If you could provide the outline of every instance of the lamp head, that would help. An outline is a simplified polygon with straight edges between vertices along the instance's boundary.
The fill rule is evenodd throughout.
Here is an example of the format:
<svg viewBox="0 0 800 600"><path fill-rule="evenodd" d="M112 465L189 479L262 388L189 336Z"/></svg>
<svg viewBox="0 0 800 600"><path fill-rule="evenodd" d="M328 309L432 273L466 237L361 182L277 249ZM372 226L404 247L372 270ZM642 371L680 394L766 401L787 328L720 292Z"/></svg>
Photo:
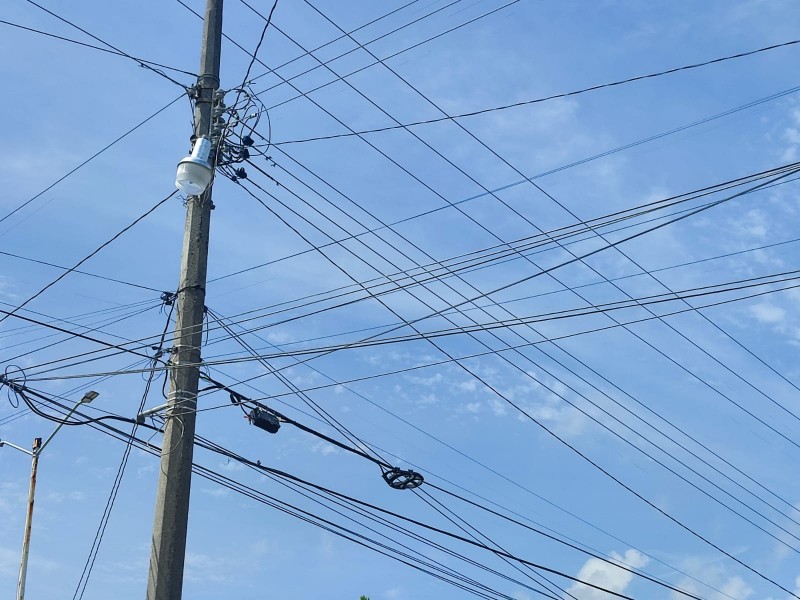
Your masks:
<svg viewBox="0 0 800 600"><path fill-rule="evenodd" d="M89 403L99 396L99 392L93 391L88 391L83 397L80 401L82 403Z"/></svg>
<svg viewBox="0 0 800 600"><path fill-rule="evenodd" d="M177 187L188 195L196 196L203 193L211 181L213 170L208 161L211 149L211 141L204 136L196 139L191 155L181 160L178 164L175 183Z"/></svg>

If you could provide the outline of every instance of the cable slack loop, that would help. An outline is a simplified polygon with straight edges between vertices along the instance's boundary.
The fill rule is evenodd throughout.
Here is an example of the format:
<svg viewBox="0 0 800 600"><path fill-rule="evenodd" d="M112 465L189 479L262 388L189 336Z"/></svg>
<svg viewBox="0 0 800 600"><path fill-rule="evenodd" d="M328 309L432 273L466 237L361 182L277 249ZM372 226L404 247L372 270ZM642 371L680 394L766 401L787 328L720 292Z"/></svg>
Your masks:
<svg viewBox="0 0 800 600"><path fill-rule="evenodd" d="M251 424L272 434L277 433L282 423L290 424L341 449L352 453L374 463L381 469L382 477L391 488L400 490L414 489L422 485L424 478L420 473L409 469L401 469L371 456L360 448L349 446L323 433L306 426L259 402L248 398L240 393L208 376L200 375L205 380L211 384L208 389L215 388L228 393L232 404L240 407L245 412L245 416ZM254 407L248 412L244 409L245 404Z"/></svg>
<svg viewBox="0 0 800 600"><path fill-rule="evenodd" d="M402 490L419 488L424 481L423 476L419 473L410 469L406 470L394 467L383 471L382 475L387 484L394 489Z"/></svg>

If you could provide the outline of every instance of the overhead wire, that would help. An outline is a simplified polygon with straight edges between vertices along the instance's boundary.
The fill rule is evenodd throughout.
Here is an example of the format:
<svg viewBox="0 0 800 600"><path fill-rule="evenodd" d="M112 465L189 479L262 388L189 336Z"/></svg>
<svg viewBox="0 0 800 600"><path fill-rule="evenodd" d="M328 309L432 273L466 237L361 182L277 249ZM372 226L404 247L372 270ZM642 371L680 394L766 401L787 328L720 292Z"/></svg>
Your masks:
<svg viewBox="0 0 800 600"><path fill-rule="evenodd" d="M163 78L180 87L185 90L189 88L168 75L159 69L152 66L147 61L143 61L123 51L117 47L93 34L62 16L61 16L33 0L24 0L27 2L73 28L81 32L121 55L132 60L144 68L154 72Z"/></svg>
<svg viewBox="0 0 800 600"><path fill-rule="evenodd" d="M141 65L147 65L164 69L191 76L197 78L196 74L191 72L159 63L152 61L129 55L121 51L91 44L30 27L0 19L0 23L12 27L70 43L84 47L127 58L132 59Z"/></svg>
<svg viewBox="0 0 800 600"><path fill-rule="evenodd" d="M108 276L75 269L73 269L73 272L93 278L120 284L127 286L150 291L158 292L158 289L148 286ZM62 270L69 270L69 267L67 267L46 261L23 256L5 251L0 251L0 255L17 259Z"/></svg>
<svg viewBox="0 0 800 600"><path fill-rule="evenodd" d="M136 434L139 424L135 421L132 426L130 436L122 456L113 482L91 546L73 595L73 600L79 600L83 598L86 590L109 522L128 462L133 445L132 438ZM175 306L174 300L169 305L165 325L158 344L154 349L151 367L155 367L163 352L163 348L169 326L172 321L172 316ZM153 368L147 377L137 413L138 415L143 410L153 382L157 373Z"/></svg>
<svg viewBox="0 0 800 600"><path fill-rule="evenodd" d="M789 441L791 441L787 436L780 433L775 428L770 426L762 419L756 416L753 412L746 409L738 402L732 399L730 396L723 393L715 386L702 379L685 367L673 359L669 357L662 351L633 331L629 331L636 337L650 347L666 357L672 362L719 394L722 397L729 401L762 424ZM707 356L722 366L728 371L777 406L792 416L799 419L797 415L780 403L747 380L699 346L698 344L670 324L665 322L668 327L705 354ZM412 84L383 61L379 61L383 64L383 66L445 116L445 118L449 116L444 110ZM522 173L476 136L459 123L456 123L459 127L479 143L486 149L521 176L525 176ZM532 181L529 182L539 191L555 202L573 218L578 219L577 215ZM477 180L469 176L466 172L459 168L431 146L414 134L410 132L417 139L434 152L477 184ZM490 194L508 208L515 214L532 226L537 227L534 223L512 208L505 202L495 194ZM648 271L618 247L614 249L645 273ZM312 4L310 0L303 0L319 14L339 30L344 31L339 27L329 18ZM351 88L388 116L392 118L388 113L353 86L350 85ZM594 267L590 264L582 260L585 265L608 282L608 279ZM652 274L649 274L655 281L669 291L671 289ZM604 243L608 243L608 239L603 235L595 231L593 231ZM612 284L617 290L630 297L628 293L613 282ZM714 323L706 316L702 312L696 311L700 316L713 325ZM725 58L694 66L702 66L729 59ZM573 290L577 296L591 305L588 299ZM558 284L565 285L551 273L550 275ZM378 58L367 49L362 46L361 47L375 59ZM790 502L783 501L794 510L798 510ZM484 187L484 192L491 193L488 189ZM737 55L737 57L751 54L749 53ZM798 39L797 41L789 43L789 45L800 42ZM767 49L763 49L753 52L757 53ZM577 255L568 250L573 257ZM351 38L357 45L358 43L355 39ZM684 299L684 303L688 306L690 306ZM768 49L773 49L778 46L767 48ZM559 247L563 247L558 241ZM533 265L539 267L534 262ZM370 144L373 148L378 149Z"/></svg>
<svg viewBox="0 0 800 600"><path fill-rule="evenodd" d="M0 316L0 324L10 316L16 315L17 311L24 307L56 284L119 238L132 228L151 214L170 199L177 194L177 189L157 202L154 206L138 217L106 241L96 248L83 258L25 300L10 312L3 311L3 316Z"/></svg>
<svg viewBox="0 0 800 600"><path fill-rule="evenodd" d="M429 267L474 255L501 249L509 245L524 244L519 250L527 250L539 244L548 245L556 239L564 240L589 231L593 228L606 227L630 219L697 199L724 189L731 188L794 168L800 163L791 163L779 167L705 187L681 194L641 204L630 208L558 227L522 238L495 245L431 263ZM433 213L444 208L452 208L451 204L443 207L433 209L383 225L369 228L361 232L318 245L319 248L325 248L385 230L392 230L398 225ZM301 251L262 263L209 279L211 283L304 255L314 251L310 249ZM451 202L453 206L478 197L477 196ZM285 168L275 163L278 167L290 174ZM260 170L251 160L249 164ZM771 185L783 185L783 181ZM611 232L626 229L622 227ZM289 160L295 160L288 155ZM501 191L496 188L493 192ZM579 237L578 242L584 240ZM407 272L402 270L399 274Z"/></svg>
<svg viewBox="0 0 800 600"><path fill-rule="evenodd" d="M310 356L314 358L342 350L367 348L392 344L418 341L463 334L468 331L472 333L484 330L505 328L512 326L569 318L573 316L584 316L603 313L598 310L590 312L579 312L572 315L547 314L521 318L510 321L500 321L471 328L461 327L429 331L422 334L404 335L387 338L372 336L359 341L288 351L219 360L202 361L196 365L200 367L304 356ZM605 331L622 326L622 324L612 324L570 333L545 337L540 340L526 342L463 357L458 360L500 353L504 351L549 343L578 336ZM793 284L781 288L751 293L747 295L718 301L695 307L676 310L664 313L659 316L664 317L691 312L695 310L718 306L788 290L797 289L800 284ZM108 374L131 374L143 372L131 370L119 371L101 373L70 375L61 375L49 377L31 376L30 381L40 381L82 378ZM107 347L117 349L119 353L128 353L143 356L139 351L130 349L101 340L88 339L97 341ZM624 325L641 323L657 319L657 315L629 320ZM409 370L453 362L458 359L451 359L407 369ZM679 299L673 298L652 300L651 303L671 302ZM79 361L70 366L91 362L97 359L91 359L87 361ZM91 353L88 352L68 358L76 358ZM276 367L274 371L282 371L287 367ZM699 292L695 295L708 295L708 292ZM723 293L730 290L723 290L711 293ZM742 289L754 286L745 284ZM771 285L768 283L762 283L757 286ZM623 306L614 310L630 308ZM793 282L799 278L790 278ZM43 363L40 367L51 363ZM41 371L37 375L47 372Z"/></svg>
<svg viewBox="0 0 800 600"><path fill-rule="evenodd" d="M402 169L402 167L400 167L400 165L396 163L397 162L390 159L389 158L387 155L379 151L374 145L370 144L370 146L371 146L376 150L379 152L388 159L391 160L389 161L394 163L392 164L394 164ZM311 99L309 97L309 100L313 101L311 102L317 105L318 107L322 108L319 104L315 102ZM326 111L324 112L327 112L331 117L335 118L330 112ZM409 173L409 176L410 174L413 178L413 174ZM408 173L408 171L404 169L403 170ZM302 46L300 46L301 48L302 50ZM422 183L421 180L420 183ZM341 124L341 121L339 121L340 122ZM417 180L419 181L418 178ZM354 87L353 89L355 89ZM357 89L356 91L358 91ZM378 108L380 108L379 106ZM325 110L324 108L323 110ZM432 189L431 191L433 191ZM295 87L295 89L296 89L296 88ZM298 89L298 91L299 91L299 90ZM306 95L306 97L307 97L307 96ZM377 108L377 105L376 106ZM384 112L385 112L385 111L384 110ZM338 119L337 118L337 120L338 120ZM344 123L342 123L342 124L343 124ZM363 139L363 138L362 137L362 139ZM423 143L424 143L424 142L423 141ZM429 145L429 147L430 147L430 146ZM432 148L431 147L431 149L432 149ZM441 156L441 155L440 154L440 156ZM451 164L452 164L452 163L451 162ZM455 166L455 165L454 164L454 166ZM416 178L415 177L415 179L416 179ZM426 185L426 187L427 187L427 186ZM430 189L430 188L429 187L429 189ZM443 197L443 199L444 199L444 198ZM576 256L576 258L577 258L577 257ZM388 307L387 306L387 308L388 308ZM391 309L390 308L390 310L391 310Z"/></svg>
<svg viewBox="0 0 800 600"><path fill-rule="evenodd" d="M205 442L202 438L198 438L197 444L198 446L240 462L265 473L276 474L285 480L300 483L307 488L325 492L330 495L331 490L312 484L301 479L266 467L238 456L215 444ZM125 442L133 441L137 442L140 448L154 455L158 455L158 449L151 444L135 437L135 435L127 434L123 431L97 419L87 419L79 411L77 416L82 416L86 419L81 424L87 424L99 430ZM341 494L334 493L333 495L339 498L374 510L369 504ZM547 567L542 568L571 580L580 581L580 579ZM200 467L195 463L192 469L202 476L206 473L216 473L206 468ZM414 522L424 528L441 533L445 531L428 526L412 519L406 518L407 522ZM260 492L261 496L274 501L286 507L286 503ZM606 591L602 586L598 586L588 582L584 582L589 586L599 590ZM244 485L229 478L220 475L223 481L228 481L240 485ZM65 406L50 399L50 403L54 403L62 410L66 412ZM527 562L531 565L535 564L520 558L510 556L513 560ZM324 522L337 528L342 529L338 524L325 520ZM319 518L301 509L296 509L305 514ZM120 417L118 420L130 422L133 420ZM512 598L501 593L500 598ZM620 597L630 598L627 596L616 594ZM383 509L377 512L388 512ZM212 478L211 481L221 481ZM478 544L477 547L484 548ZM451 533L448 537L452 537Z"/></svg>
<svg viewBox="0 0 800 600"><path fill-rule="evenodd" d="M663 463L631 442L625 437L621 436L613 430L609 429L609 431L618 436L622 441L630 444L635 448L665 468L702 493L731 511L735 514L774 539L780 543L786 544L788 548L795 549L792 545L787 543L781 538L773 534L756 523L751 519L734 509L729 505L710 494ZM677 461L707 482L713 485L744 506L774 526L784 531L791 536L792 534L782 526L738 498L732 495L724 489L720 487L706 477L703 476L680 460ZM590 415L556 392L555 393L561 397L565 401L580 411L606 429L607 426ZM647 441L666 454L665 450L646 437L641 436ZM631 428L620 421L613 415L602 409L600 409L611 417L629 428ZM578 392L583 397L592 404L596 404L590 400ZM771 508L778 510L772 505L768 503ZM568 385L572 391L578 391ZM527 372L520 368L523 373ZM755 497L762 501L757 495ZM675 457L667 453L668 456ZM458 327L455 329L462 329Z"/></svg>
<svg viewBox="0 0 800 600"><path fill-rule="evenodd" d="M486 381L479 377L472 371L461 363L457 363L469 373L471 374L478 379L482 383L501 397L501 398L506 399L503 394L500 393L494 388L486 382ZM435 344L434 345L439 351L445 353L443 354L447 355L447 353L442 347ZM690 532L697 533L693 530L682 524L681 525ZM327 259L334 264L336 266L341 270L342 270L340 266L336 263L332 261L330 261L330 259ZM389 306L384 304L384 305L390 312L394 312ZM762 528L759 527L760 529L769 535L773 535L771 534ZM518 409L516 410L521 410L518 406L512 403L512 407L513 406ZM538 425L543 426L538 420L537 422L534 418L534 420ZM734 512L740 516L741 516L746 519L746 517L744 517L739 513L735 511ZM548 432L552 433L550 434L552 435L556 435L554 434L548 428ZM731 557L733 557L733 555L729 553L726 553ZM395 315L399 317L400 315L395 312ZM430 341L430 337L426 337L427 340ZM527 414L525 415L530 417L531 416L527 413L524 414ZM562 439L558 437L560 436L554 436L558 439ZM671 518L677 522L677 520L673 517ZM277 200L274 196L270 194L273 198ZM307 238L304 237L304 239L308 242ZM775 536L772 536L776 538L774 539L780 539ZM259 188L263 191L266 191L262 189L264 188ZM275 214L270 208L269 210ZM291 229L294 229L296 233L297 231L297 230L293 228ZM347 274L347 272L343 270L344 273ZM706 538L702 538L702 536L700 536L702 540ZM718 546L714 546L715 548L719 548ZM573 447L568 444L566 444L570 447ZM723 503L723 506L728 506ZM328 257L326 255L322 255L327 257L326 258ZM713 499L713 496L709 496L712 497ZM748 521L751 522L752 524L752 521ZM258 199L257 196L256 199ZM650 503L651 505L653 504L651 503ZM750 567L751 569L753 568L751 567ZM424 305L424 300L423 303ZM754 522L753 524L755 525ZM758 527L757 524L756 526ZM698 535L699 537L699 534L697 534ZM278 202L280 202L279 200ZM291 210L290 208L289 210ZM294 212L293 210L292 212ZM302 235L301 233L300 235ZM624 439L623 437L622 439ZM699 487L698 489L700 489ZM263 205L263 202L262 203ZM265 206L266 208L266 205ZM285 220L284 221L285 223ZM755 570L754 571L755 573Z"/></svg>
<svg viewBox="0 0 800 600"><path fill-rule="evenodd" d="M407 128L422 125L446 122L473 116L570 97L602 89L616 87L643 80L651 79L704 67L800 44L800 39L794 39L789 41L704 61L681 66L586 87L575 90L532 99L446 116L377 128L368 129L352 132L273 142L275 146L334 139ZM359 47L366 50L368 43ZM392 57L378 60L382 63ZM351 75L342 76L343 79ZM312 3L306 3L313 7Z"/></svg>
<svg viewBox="0 0 800 600"><path fill-rule="evenodd" d="M42 190L7 213L0 218L0 224L36 200L89 163L135 131L160 114L184 97L186 94L182 94L177 97L132 127L69 171Z"/></svg>

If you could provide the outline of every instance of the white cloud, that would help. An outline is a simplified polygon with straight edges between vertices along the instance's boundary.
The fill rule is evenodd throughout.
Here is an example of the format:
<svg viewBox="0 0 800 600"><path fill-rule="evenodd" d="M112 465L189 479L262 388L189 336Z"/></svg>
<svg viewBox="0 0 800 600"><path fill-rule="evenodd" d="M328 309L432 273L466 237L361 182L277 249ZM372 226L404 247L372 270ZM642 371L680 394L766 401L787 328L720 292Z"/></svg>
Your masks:
<svg viewBox="0 0 800 600"><path fill-rule="evenodd" d="M584 581L617 593L625 592L633 577L632 573L614 565L595 558L590 558L579 571L577 577ZM579 600L605 600L609 597L605 592L595 589L581 583L576 583L566 591ZM630 549L625 552L624 557L612 552L611 557L615 560L623 563L632 568L641 568L649 562L648 558L636 550Z"/></svg>
<svg viewBox="0 0 800 600"><path fill-rule="evenodd" d="M475 380L471 379L472 380L465 381L458 384L458 388L463 391L474 392L477 388L477 384Z"/></svg>
<svg viewBox="0 0 800 600"><path fill-rule="evenodd" d="M722 593L717 595L720 599L724 597L731 597L736 598L739 600L744 600L753 594L753 589L748 585L739 576L735 576L728 579L723 585L720 590Z"/></svg>
<svg viewBox="0 0 800 600"><path fill-rule="evenodd" d="M507 407L506 403L497 398L491 398L489 401L489 405L493 412L494 416L503 416L507 414Z"/></svg>
<svg viewBox="0 0 800 600"><path fill-rule="evenodd" d="M734 221L733 226L734 232L742 236L751 237L759 239L765 238L770 231L767 215L762 211L758 209L751 209Z"/></svg>
<svg viewBox="0 0 800 600"><path fill-rule="evenodd" d="M49 501L56 503L61 503L67 500L75 501L79 502L84 500L87 496L84 492L75 490L70 492L51 492L47 494L46 499Z"/></svg>
<svg viewBox="0 0 800 600"><path fill-rule="evenodd" d="M684 571L696 579L685 577L677 583L677 587L689 593L701 596L710 600L729 600L733 597L737 600L746 600L755 592L740 576L731 576L718 558L712 559L702 556L688 556L681 559L679 563ZM669 597L673 600L685 600L686 596L677 592L672 592ZM705 582L705 586L701 585L700 581ZM706 586L710 586L713 590Z"/></svg>
<svg viewBox="0 0 800 600"><path fill-rule="evenodd" d="M19 554L19 550L14 550L0 547L0 574L9 575L16 573L19 567L19 562L20 558Z"/></svg>
<svg viewBox="0 0 800 600"><path fill-rule="evenodd" d="M321 454L324 456L328 456L337 452L337 448L333 445L329 443L324 441L320 441L312 446L312 452Z"/></svg>
<svg viewBox="0 0 800 600"><path fill-rule="evenodd" d="M228 496L230 490L226 488L220 487L215 488L201 488L200 492L208 496L217 498L224 497Z"/></svg>
<svg viewBox="0 0 800 600"><path fill-rule="evenodd" d="M219 556L214 556L206 554L187 552L185 560L185 571L187 581L194 583L205 583L209 582L220 583L231 581L234 575L238 571L236 567L232 565L230 560Z"/></svg>
<svg viewBox="0 0 800 600"><path fill-rule="evenodd" d="M784 138L792 144L800 144L800 130L793 128L787 128L784 132Z"/></svg>
<svg viewBox="0 0 800 600"><path fill-rule="evenodd" d="M786 315L786 310L767 302L763 302L750 307L750 312L759 322L767 324L776 324L784 322Z"/></svg>
<svg viewBox="0 0 800 600"><path fill-rule="evenodd" d="M418 377L412 376L408 378L410 382L416 384L426 386L432 386L442 382L444 378L441 373L437 373L433 375L428 377Z"/></svg>

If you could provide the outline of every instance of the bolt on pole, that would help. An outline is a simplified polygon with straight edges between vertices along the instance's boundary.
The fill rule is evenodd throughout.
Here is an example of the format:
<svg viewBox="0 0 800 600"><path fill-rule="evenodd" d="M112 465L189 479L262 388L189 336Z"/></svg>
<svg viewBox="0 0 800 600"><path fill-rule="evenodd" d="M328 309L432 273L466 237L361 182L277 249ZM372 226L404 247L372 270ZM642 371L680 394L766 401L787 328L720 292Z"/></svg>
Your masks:
<svg viewBox="0 0 800 600"><path fill-rule="evenodd" d="M210 215L213 206L210 186L201 195L188 197L177 302L177 312L166 422L164 431L147 588L147 600L181 600L187 532L199 374L200 348L202 342ZM212 112L215 93L220 84L219 78L222 29L223 0L207 0L205 12L200 68L197 84L194 137L211 136L213 123ZM216 152L211 152L210 167L215 168Z"/></svg>

